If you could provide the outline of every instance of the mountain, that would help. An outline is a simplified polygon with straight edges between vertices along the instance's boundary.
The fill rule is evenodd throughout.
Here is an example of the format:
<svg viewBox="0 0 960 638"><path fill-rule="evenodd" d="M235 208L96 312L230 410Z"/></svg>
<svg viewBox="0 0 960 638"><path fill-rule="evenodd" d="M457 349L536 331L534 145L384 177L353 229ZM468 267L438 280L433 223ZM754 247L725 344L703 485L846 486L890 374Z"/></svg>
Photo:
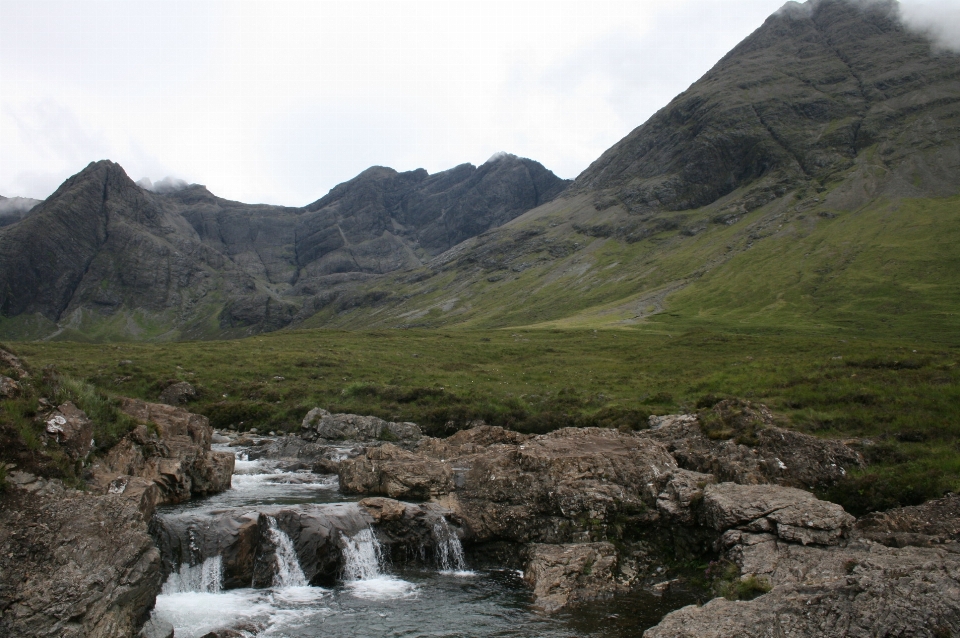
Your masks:
<svg viewBox="0 0 960 638"><path fill-rule="evenodd" d="M902 26L897 2L878 0L812 0L806 4L788 3L715 65L706 75L596 160L559 198L460 244L411 273L394 274L325 304L307 326L419 326L624 325L660 315L659 320L712 321L773 327L833 325L852 329L958 331L960 210L960 55L935 48L926 37Z"/></svg>
<svg viewBox="0 0 960 638"><path fill-rule="evenodd" d="M839 329L960 338L960 179L960 54L936 48L926 36L904 27L894 0L814 0L788 3L715 65L707 74L591 164L571 185L533 161L500 154L478 168L467 164L434 175L373 167L305 208L247 205L218 198L201 186L144 191L109 161L90 165L22 220L0 230L0 336L155 339L235 336L295 325L308 327L615 326L649 321L767 328Z"/></svg>
<svg viewBox="0 0 960 638"><path fill-rule="evenodd" d="M120 166L108 161L95 162L69 180L25 218L0 230L0 333L8 337L53 337L169 339L237 335L277 329L313 312L303 301L398 269L414 267L457 242L509 220L553 198L569 184L534 161L503 154L478 167L467 164L431 176L423 169L402 173L378 166L335 188L325 197L303 208L243 204L218 198L201 185L152 192L132 182Z"/></svg>
<svg viewBox="0 0 960 638"><path fill-rule="evenodd" d="M0 227L9 225L21 220L42 201L29 198L19 197L8 198L0 195Z"/></svg>

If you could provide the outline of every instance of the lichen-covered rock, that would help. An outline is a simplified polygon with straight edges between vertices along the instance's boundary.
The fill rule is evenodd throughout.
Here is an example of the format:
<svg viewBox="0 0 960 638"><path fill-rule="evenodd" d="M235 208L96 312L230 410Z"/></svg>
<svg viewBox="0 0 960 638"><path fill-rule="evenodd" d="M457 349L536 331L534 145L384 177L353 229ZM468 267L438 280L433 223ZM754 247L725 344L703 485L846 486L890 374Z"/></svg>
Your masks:
<svg viewBox="0 0 960 638"><path fill-rule="evenodd" d="M518 445L532 438L534 435L524 434L496 426L492 426L482 423L468 429L462 430L444 439L425 437L418 444L416 451L427 456L443 460L480 452L492 445Z"/></svg>
<svg viewBox="0 0 960 638"><path fill-rule="evenodd" d="M0 349L0 365L1 365L9 369L17 378L21 380L29 378L29 374L22 362L18 357L3 349Z"/></svg>
<svg viewBox="0 0 960 638"><path fill-rule="evenodd" d="M843 478L849 470L863 465L863 458L858 452L838 441L823 439L777 427L773 416L764 405L729 400L721 402L702 415L673 415L650 418L651 429L640 434L664 444L682 468L716 476L718 480L747 484L761 484L770 483L808 489L830 485Z"/></svg>
<svg viewBox="0 0 960 638"><path fill-rule="evenodd" d="M619 579L617 549L609 542L570 544L532 544L527 551L527 559L524 571L524 581L533 589L535 606L548 613L552 613L568 605L610 596L627 589L628 585Z"/></svg>
<svg viewBox="0 0 960 638"><path fill-rule="evenodd" d="M0 507L0 636L55 636L62 638L128 638L136 633L161 587L160 556L147 530L136 499L117 494L95 495L61 488L31 491L18 487L7 491Z"/></svg>
<svg viewBox="0 0 960 638"><path fill-rule="evenodd" d="M695 521L695 509L703 499L705 487L716 483L716 478L712 475L693 472L688 470L676 469L672 473L663 490L657 497L657 508L661 513L674 522L686 525L692 525Z"/></svg>
<svg viewBox="0 0 960 638"><path fill-rule="evenodd" d="M62 404L43 418L46 433L55 439L72 459L84 458L90 452L93 446L93 424L86 414L71 402L68 401Z"/></svg>
<svg viewBox="0 0 960 638"><path fill-rule="evenodd" d="M321 408L313 408L304 418L301 429L314 431L317 438L334 441L416 441L423 435L416 424L407 422L399 423L386 421L377 417L348 414L332 414Z"/></svg>
<svg viewBox="0 0 960 638"><path fill-rule="evenodd" d="M173 406L185 405L197 397L197 392L193 385L187 382L178 382L172 384L163 390L160 396L161 403Z"/></svg>

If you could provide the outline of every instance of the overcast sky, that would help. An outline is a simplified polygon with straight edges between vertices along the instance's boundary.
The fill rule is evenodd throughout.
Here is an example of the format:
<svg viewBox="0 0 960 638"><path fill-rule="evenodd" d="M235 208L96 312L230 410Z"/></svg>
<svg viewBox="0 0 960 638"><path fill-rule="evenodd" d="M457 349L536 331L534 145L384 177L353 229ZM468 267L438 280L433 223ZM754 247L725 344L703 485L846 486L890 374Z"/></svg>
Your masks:
<svg viewBox="0 0 960 638"><path fill-rule="evenodd" d="M437 172L467 161L478 165L500 150L536 159L562 177L573 178L603 152L705 73L720 57L759 26L784 0L462 1L193 1L0 0L0 195L43 198L92 160L111 159L120 163L134 180L169 176L207 185L214 194L241 201L304 205L373 164ZM903 0L913 19L949 38L960 34L960 0Z"/></svg>

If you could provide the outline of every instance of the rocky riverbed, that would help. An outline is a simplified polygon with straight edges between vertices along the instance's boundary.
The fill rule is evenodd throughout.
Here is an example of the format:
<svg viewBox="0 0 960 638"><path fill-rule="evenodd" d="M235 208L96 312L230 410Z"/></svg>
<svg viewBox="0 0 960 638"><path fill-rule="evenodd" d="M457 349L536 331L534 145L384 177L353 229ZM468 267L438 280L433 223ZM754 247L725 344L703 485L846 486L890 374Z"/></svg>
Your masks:
<svg viewBox="0 0 960 638"><path fill-rule="evenodd" d="M708 414L652 417L649 429L637 432L571 427L535 437L481 424L442 440L424 436L415 424L313 410L295 437L212 431L205 418L173 405L125 400L121 409L140 424L106 453L82 462L92 446L82 412L72 405L52 406L45 417L60 428L54 436L87 467L85 490L69 489L60 482L10 467L0 510L0 629L7 636L142 636L169 638L176 624L178 636L240 636L282 627L289 636L350 635L350 613L364 617L370 631L418 631L432 622L469 624L476 635L643 635L653 638L681 636L886 635L943 636L960 635L960 498L951 496L919 506L854 518L837 505L817 499L809 490L830 485L864 460L846 445L780 429L767 408L738 401L721 402ZM409 624L411 597L437 617ZM632 616L621 603L639 595L645 597ZM712 561L706 577L684 566ZM600 621L581 622L597 610L608 610ZM474 616L442 612L452 604Z"/></svg>

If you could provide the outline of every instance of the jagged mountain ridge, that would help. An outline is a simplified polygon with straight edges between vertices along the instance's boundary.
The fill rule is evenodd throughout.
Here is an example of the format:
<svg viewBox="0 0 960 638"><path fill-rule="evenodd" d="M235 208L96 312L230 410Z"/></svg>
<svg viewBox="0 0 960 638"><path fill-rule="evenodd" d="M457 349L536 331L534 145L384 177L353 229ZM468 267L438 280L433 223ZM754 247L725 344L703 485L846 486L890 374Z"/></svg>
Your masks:
<svg viewBox="0 0 960 638"><path fill-rule="evenodd" d="M556 196L568 183L533 161L503 154L478 167L467 164L431 176L422 170L401 173L377 166L332 190L327 196L303 208L243 204L218 198L198 184L166 194L147 191L130 180L120 166L108 161L95 162L71 178L26 218L0 231L0 311L5 319L0 329L15 336L47 336L67 330L67 335L112 338L210 337L278 329L303 315L303 297L402 268L411 268L463 238L510 219Z"/></svg>
<svg viewBox="0 0 960 638"><path fill-rule="evenodd" d="M323 307L307 325L432 326L608 325L640 321L669 307L699 315L747 313L815 322L813 314L851 305L844 297L871 298L869 312L858 308L856 320L877 313L950 313L960 302L946 287L953 253L946 239L960 233L952 204L937 201L960 193L960 55L936 49L925 36L906 29L899 20L897 2L884 0L812 0L806 4L788 3L691 87L596 160L560 198L457 246L415 273L388 277ZM924 234L901 246L916 224L897 207L920 201L948 212L922 212Z"/></svg>

